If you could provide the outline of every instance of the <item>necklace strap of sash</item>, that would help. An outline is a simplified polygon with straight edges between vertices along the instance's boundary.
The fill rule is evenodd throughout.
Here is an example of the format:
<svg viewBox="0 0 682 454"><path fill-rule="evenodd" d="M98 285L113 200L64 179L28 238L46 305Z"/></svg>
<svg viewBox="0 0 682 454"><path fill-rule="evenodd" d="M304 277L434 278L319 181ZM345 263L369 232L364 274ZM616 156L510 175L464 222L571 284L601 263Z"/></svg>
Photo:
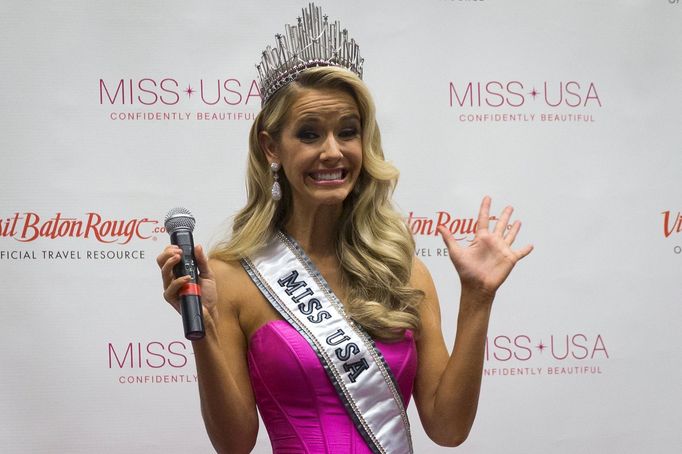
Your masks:
<svg viewBox="0 0 682 454"><path fill-rule="evenodd" d="M356 427L374 453L389 454L409 454L413 452L409 422L397 383L383 357L372 340L362 328L347 317L342 305L329 286L299 245L290 237L278 231L270 243L258 253L241 261L243 267L268 301L311 345Z"/></svg>

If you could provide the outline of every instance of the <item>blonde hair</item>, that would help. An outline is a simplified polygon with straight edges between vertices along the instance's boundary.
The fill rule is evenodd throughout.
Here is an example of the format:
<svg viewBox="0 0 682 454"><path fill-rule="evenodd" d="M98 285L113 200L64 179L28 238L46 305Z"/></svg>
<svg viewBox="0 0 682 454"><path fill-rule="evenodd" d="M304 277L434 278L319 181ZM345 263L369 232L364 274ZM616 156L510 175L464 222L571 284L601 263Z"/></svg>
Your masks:
<svg viewBox="0 0 682 454"><path fill-rule="evenodd" d="M288 119L288 113L304 88L344 90L355 98L361 116L363 157L360 175L354 189L344 202L336 240L336 251L341 270L342 282L347 289L347 311L352 319L363 327L373 337L385 340L402 339L406 328L418 333L420 326L417 306L423 297L423 292L409 286L415 246L412 236L400 214L393 207L391 199L399 174L398 170L384 159L379 129L375 117L375 107L366 85L354 74L346 70L332 67L320 67L306 70L270 98L256 118L250 132L247 178L247 204L234 218L231 237L216 245L210 253L210 257L226 261L238 260L248 256L264 246L273 233L285 224L292 207L292 195L284 174L280 179L282 198L276 203L271 196L272 178L266 156L259 142L259 132L266 131L277 141Z"/></svg>

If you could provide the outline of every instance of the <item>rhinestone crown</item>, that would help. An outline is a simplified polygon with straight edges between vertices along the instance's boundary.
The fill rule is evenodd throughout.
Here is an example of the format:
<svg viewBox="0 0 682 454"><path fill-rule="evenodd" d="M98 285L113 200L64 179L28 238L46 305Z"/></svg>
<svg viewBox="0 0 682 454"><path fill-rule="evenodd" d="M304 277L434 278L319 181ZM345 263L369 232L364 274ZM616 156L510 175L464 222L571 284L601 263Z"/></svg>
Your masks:
<svg viewBox="0 0 682 454"><path fill-rule="evenodd" d="M362 78L363 66L364 59L360 57L358 45L353 38L349 39L347 30L341 28L339 21L329 23L327 15L322 15L321 8L309 2L308 9L302 9L302 17L298 17L297 25L285 25L285 35L279 34L275 35L277 40L276 48L268 45L262 53L262 58L260 63L256 65L259 75L262 104L266 103L275 92L295 79L304 70L312 67L327 66L334 66L346 68Z"/></svg>

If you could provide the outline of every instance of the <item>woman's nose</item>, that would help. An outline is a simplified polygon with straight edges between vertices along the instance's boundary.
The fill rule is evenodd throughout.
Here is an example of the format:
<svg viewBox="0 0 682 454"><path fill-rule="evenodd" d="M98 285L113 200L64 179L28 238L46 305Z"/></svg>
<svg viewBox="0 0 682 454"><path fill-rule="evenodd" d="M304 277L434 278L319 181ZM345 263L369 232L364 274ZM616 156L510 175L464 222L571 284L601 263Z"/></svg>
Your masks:
<svg viewBox="0 0 682 454"><path fill-rule="evenodd" d="M325 160L329 160L340 159L343 155L341 148L341 144L338 139L334 134L329 134L322 146L321 159Z"/></svg>

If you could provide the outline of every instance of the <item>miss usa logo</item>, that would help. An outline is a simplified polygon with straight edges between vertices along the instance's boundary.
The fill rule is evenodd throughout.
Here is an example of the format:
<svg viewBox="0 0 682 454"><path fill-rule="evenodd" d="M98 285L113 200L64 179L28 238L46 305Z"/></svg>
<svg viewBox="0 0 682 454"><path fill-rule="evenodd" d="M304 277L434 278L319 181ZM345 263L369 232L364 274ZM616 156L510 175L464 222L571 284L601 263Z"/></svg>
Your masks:
<svg viewBox="0 0 682 454"><path fill-rule="evenodd" d="M187 345L180 341L163 342L155 341L150 342L132 342L122 345L116 345L110 342L108 344L108 367L122 369L126 368L130 369L153 368L160 368L168 366L174 368L182 368L187 365L189 352Z"/></svg>
<svg viewBox="0 0 682 454"><path fill-rule="evenodd" d="M527 361L542 355L557 361L576 360L609 359L609 354L604 339L601 334L593 334L576 333L572 334L551 334L542 338L528 334L504 335L496 335L486 337L484 361L497 361L501 362L512 361Z"/></svg>
<svg viewBox="0 0 682 454"><path fill-rule="evenodd" d="M190 83L186 82L182 83L175 78L105 79L99 78L99 104L104 105L132 105L139 104L147 106L162 105L173 106L177 105L184 100L188 101L195 100L203 105L224 105L233 106L250 104L260 106L261 97L256 80L242 80L235 78L203 80L203 78Z"/></svg>
<svg viewBox="0 0 682 454"><path fill-rule="evenodd" d="M562 81L535 83L524 82L516 80L506 81L497 80L479 81L449 82L449 107L463 107L476 108L480 107L499 108L518 108L532 104L549 108L566 107L574 108L583 107L602 107L602 102L599 96L596 83L588 81L576 81L572 80Z"/></svg>
<svg viewBox="0 0 682 454"><path fill-rule="evenodd" d="M83 218L66 217L60 212L47 219L41 217L38 213L32 212L16 213L6 218L0 218L0 237L7 238L12 238L20 242L31 242L41 238L49 239L66 238L93 238L101 243L113 243L126 244L135 238L144 240L157 238L152 234L162 232L164 227L158 227L158 220L146 218L120 219L107 219L95 212L90 212Z"/></svg>

